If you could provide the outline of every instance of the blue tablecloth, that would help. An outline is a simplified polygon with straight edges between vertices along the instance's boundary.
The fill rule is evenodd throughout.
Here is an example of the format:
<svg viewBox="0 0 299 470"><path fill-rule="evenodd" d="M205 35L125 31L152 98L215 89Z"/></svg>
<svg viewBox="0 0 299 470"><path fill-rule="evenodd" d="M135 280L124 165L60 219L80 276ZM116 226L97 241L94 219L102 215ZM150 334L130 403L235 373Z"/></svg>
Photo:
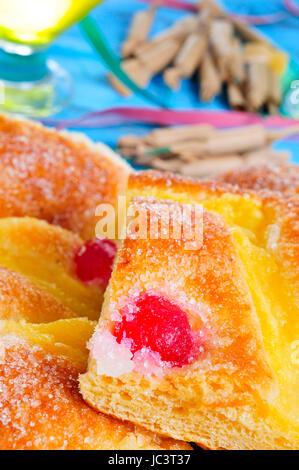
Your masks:
<svg viewBox="0 0 299 470"><path fill-rule="evenodd" d="M125 99L115 92L108 83L106 77L107 70L90 45L83 36L78 26L76 25L58 38L51 48L50 55L71 73L74 83L74 93L72 102L69 108L58 115L56 119L64 119L75 118L85 113L115 106L142 106L149 105L141 97L135 96ZM146 6L143 2L132 0L107 0L92 11L92 16L96 19L112 49L118 54L122 42L127 34L129 24L135 11ZM162 93L168 104L173 109L223 109L225 106L220 98L208 105L198 102L195 86L189 81L185 81L180 92L173 93L163 84L161 78L157 77L151 86L153 91L157 93ZM289 53L293 59L299 63L299 19L289 14L284 21L271 25L265 25L257 28ZM271 13L284 10L280 0L273 0L265 2L258 0L229 0L221 2L228 10L246 14L254 15ZM95 140L100 140L115 148L118 137L128 133L141 134L147 132L150 126L141 124L128 125L82 130ZM153 29L153 34L163 29L185 13L177 10L166 8L160 8ZM299 142L278 142L275 147L292 151L293 155L293 161L299 162Z"/></svg>

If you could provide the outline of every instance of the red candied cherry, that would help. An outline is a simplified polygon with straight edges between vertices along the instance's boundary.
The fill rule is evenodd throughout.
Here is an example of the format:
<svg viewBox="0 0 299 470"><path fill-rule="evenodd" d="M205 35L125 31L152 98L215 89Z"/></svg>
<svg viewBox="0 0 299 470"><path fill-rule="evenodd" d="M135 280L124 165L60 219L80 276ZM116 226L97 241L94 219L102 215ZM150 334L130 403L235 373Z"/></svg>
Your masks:
<svg viewBox="0 0 299 470"><path fill-rule="evenodd" d="M75 259L76 273L79 279L83 282L90 283L88 282L103 286L107 285L111 275L112 270L112 266L116 252L116 244L110 240L94 238L96 239L87 241L79 250L75 255Z"/></svg>
<svg viewBox="0 0 299 470"><path fill-rule="evenodd" d="M172 366L181 367L191 362L195 355L199 345L195 338L190 325L187 314L179 307L161 295L154 293L148 293L144 292L133 304L122 310L122 321L115 323L114 335L119 344L125 338L129 338L131 341L130 349L133 354L145 347L149 348L153 351L159 353L162 361L168 362Z"/></svg>

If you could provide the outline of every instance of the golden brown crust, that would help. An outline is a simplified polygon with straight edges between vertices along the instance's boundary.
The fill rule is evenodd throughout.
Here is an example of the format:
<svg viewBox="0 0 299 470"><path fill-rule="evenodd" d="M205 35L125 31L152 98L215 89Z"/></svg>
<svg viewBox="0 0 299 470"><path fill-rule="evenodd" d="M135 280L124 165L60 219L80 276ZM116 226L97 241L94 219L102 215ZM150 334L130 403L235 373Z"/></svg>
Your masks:
<svg viewBox="0 0 299 470"><path fill-rule="evenodd" d="M242 189L255 190L253 191L268 190L299 194L299 165L283 164L272 164L270 165L262 165L240 168L241 169L231 171L220 175L216 178L217 182L230 184L238 187Z"/></svg>
<svg viewBox="0 0 299 470"><path fill-rule="evenodd" d="M15 329L12 323L7 325L3 321L1 325L0 348L1 353L0 362L0 385L1 389L0 400L0 450L18 450L25 449L30 450L87 449L191 449L187 444L163 438L141 429L131 424L124 423L95 411L86 404L79 393L77 381L78 374L84 370L84 366L79 366L69 358L57 353L53 343L51 353L43 346L29 340L30 332L26 331L26 327ZM41 336L48 332L44 325L40 332L36 328L36 334ZM48 324L51 332L55 324ZM74 324L73 328L79 329L80 324ZM71 323L65 325L71 327Z"/></svg>
<svg viewBox="0 0 299 470"><path fill-rule="evenodd" d="M84 239L93 237L95 228L95 210L98 204L105 202L116 204L118 194L125 190L128 172L128 168L117 155L103 146L94 144L85 137L72 134L60 133L32 122L0 115L0 217L19 216L30 216L43 219L53 224L61 226L79 234Z"/></svg>
<svg viewBox="0 0 299 470"><path fill-rule="evenodd" d="M199 181L192 178L182 176L175 174L153 170L149 170L145 171L132 173L129 177L129 192L134 196L135 192L140 195L156 197L159 195L169 194L169 198L177 200L185 194L186 198L190 199L194 196L198 199L202 193L204 197L207 191L216 195L226 190L230 186L225 184L222 185L213 181ZM231 187L230 187L231 192L235 190ZM147 194L149 190L151 194Z"/></svg>
<svg viewBox="0 0 299 470"><path fill-rule="evenodd" d="M19 304L24 301L23 310L24 319L29 319L34 322L55 320L61 314L63 318L73 316L87 316L91 319L98 319L104 290L100 287L94 287L83 284L76 276L74 259L76 252L83 246L83 241L75 234L57 226L51 225L44 221L27 217L19 218L0 218L0 265L17 275L9 275L5 284L5 272L1 271L3 282L0 286L1 293L8 302L8 289L16 294L14 301ZM6 302L7 309L1 308L5 318L11 313L14 317L19 316L19 312L14 313L11 307L13 303ZM49 307L41 313L40 308L45 308L49 303ZM30 301L34 300L34 304L30 308ZM32 292L36 285L36 293ZM25 295L23 300L21 292ZM36 306L36 314L33 313Z"/></svg>

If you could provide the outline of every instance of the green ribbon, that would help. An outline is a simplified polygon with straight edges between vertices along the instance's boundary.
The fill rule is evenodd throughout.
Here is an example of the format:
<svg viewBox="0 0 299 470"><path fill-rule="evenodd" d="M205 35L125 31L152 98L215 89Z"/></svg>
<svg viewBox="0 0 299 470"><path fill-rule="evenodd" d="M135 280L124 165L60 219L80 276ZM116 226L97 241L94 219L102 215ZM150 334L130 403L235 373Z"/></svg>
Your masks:
<svg viewBox="0 0 299 470"><path fill-rule="evenodd" d="M116 56L108 45L100 29L94 19L89 16L87 16L79 23L82 30L92 45L99 54L104 62L118 79L134 93L139 95L158 106L163 108L167 108L166 104L164 103L158 98L149 92L139 87L126 73L122 68L120 59Z"/></svg>
<svg viewBox="0 0 299 470"><path fill-rule="evenodd" d="M171 153L171 151L170 147L166 146L164 147L156 148L146 152L145 155L146 156L154 156L164 154Z"/></svg>

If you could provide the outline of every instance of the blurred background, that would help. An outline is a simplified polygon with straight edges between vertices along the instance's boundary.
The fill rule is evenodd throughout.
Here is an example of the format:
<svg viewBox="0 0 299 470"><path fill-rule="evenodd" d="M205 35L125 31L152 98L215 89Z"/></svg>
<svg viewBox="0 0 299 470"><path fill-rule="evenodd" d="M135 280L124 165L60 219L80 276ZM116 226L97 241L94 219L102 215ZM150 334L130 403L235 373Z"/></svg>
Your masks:
<svg viewBox="0 0 299 470"><path fill-rule="evenodd" d="M96 51L87 39L79 25L75 24L57 37L50 47L48 55L68 72L73 81L72 97L64 110L54 116L43 118L44 122L50 125L58 125L62 127L67 124L72 128L86 133L94 140L100 140L115 148L119 138L126 134L142 135L152 129L150 124L134 122L122 124L104 125L80 125L80 121L74 122L87 113L118 107L141 107L152 108L158 107L137 94L126 98L120 95L112 88L107 79L107 68ZM229 12L253 16L278 14L278 20L272 23L254 26L280 48L288 53L292 62L292 79L299 79L299 17L285 8L284 2L277 0L263 2L259 0L221 0L220 4ZM122 42L126 38L133 14L142 9L148 7L147 2L132 0L105 0L93 9L90 14L100 28L109 46L115 54L119 55ZM193 81L183 80L180 92L174 92L165 85L162 79L159 75L153 79L149 89L156 96L161 97L170 110L222 110L229 109L223 96L217 97L210 103L200 103ZM158 10L150 35L158 33L187 13L181 9L162 6ZM296 136L275 144L275 148L282 148L292 151L293 161L299 163L299 140ZM290 118L299 117L299 112L292 110ZM299 3L295 1L291 4L299 7ZM89 2L91 7L98 2ZM192 0L187 1L192 4Z"/></svg>

